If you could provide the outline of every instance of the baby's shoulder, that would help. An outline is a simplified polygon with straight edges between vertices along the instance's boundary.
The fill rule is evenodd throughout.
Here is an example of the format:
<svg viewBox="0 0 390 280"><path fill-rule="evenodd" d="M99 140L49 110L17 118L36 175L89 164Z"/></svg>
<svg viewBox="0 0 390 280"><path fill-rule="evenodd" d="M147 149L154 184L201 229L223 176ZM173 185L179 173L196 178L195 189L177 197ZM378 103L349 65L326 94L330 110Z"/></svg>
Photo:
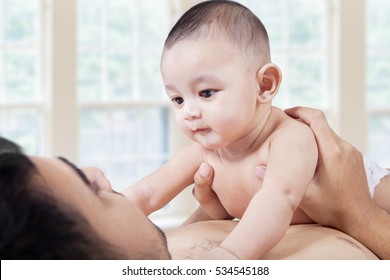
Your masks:
<svg viewBox="0 0 390 280"><path fill-rule="evenodd" d="M314 137L313 133L309 126L298 120L294 119L290 117L283 111L281 109L275 108L276 112L276 119L274 128L273 133L274 136L292 138L310 138L310 139Z"/></svg>

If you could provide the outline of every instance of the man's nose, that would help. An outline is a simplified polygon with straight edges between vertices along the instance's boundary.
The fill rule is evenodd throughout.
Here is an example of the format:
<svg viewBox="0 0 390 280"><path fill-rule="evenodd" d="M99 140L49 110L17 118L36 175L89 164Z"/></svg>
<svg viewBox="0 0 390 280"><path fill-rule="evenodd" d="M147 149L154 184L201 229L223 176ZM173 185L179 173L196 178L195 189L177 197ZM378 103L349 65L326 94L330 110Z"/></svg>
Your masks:
<svg viewBox="0 0 390 280"><path fill-rule="evenodd" d="M193 104L186 104L184 110L184 119L187 120L191 120L196 119L201 117L201 112L200 108L196 106Z"/></svg>

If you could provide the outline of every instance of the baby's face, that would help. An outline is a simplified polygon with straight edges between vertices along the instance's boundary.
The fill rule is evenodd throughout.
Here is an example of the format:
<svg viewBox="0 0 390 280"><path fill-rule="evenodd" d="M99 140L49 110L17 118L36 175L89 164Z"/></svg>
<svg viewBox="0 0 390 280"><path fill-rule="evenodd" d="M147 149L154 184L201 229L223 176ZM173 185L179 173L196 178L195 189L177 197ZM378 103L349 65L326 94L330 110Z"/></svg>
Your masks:
<svg viewBox="0 0 390 280"><path fill-rule="evenodd" d="M161 69L166 91L173 104L177 122L180 127L189 138L201 144L208 149L214 149L224 147L236 141L251 129L256 117L257 105L257 94L260 89L255 76L259 67L257 62L248 60L237 47L231 44L227 38L220 34L211 35L179 41L169 49L165 50L162 58Z"/></svg>

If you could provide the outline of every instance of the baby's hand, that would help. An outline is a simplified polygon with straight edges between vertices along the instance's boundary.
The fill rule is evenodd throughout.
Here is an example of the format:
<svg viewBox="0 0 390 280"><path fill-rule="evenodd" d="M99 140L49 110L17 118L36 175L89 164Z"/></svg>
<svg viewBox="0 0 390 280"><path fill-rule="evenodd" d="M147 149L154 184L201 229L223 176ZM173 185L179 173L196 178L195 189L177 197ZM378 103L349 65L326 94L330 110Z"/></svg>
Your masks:
<svg viewBox="0 0 390 280"><path fill-rule="evenodd" d="M83 167L81 169L93 186L100 190L112 192L112 187L110 182L106 177L103 171L100 169L96 167Z"/></svg>

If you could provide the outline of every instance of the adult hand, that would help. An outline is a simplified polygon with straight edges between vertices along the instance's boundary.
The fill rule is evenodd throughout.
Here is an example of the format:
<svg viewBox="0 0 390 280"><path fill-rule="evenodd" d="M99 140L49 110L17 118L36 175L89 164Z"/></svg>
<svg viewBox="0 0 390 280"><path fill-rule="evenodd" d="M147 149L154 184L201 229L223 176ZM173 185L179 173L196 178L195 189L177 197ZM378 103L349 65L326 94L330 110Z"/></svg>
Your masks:
<svg viewBox="0 0 390 280"><path fill-rule="evenodd" d="M215 192L212 190L212 186L213 176L214 175L212 167L206 163L202 163L197 171L194 176L194 183L193 194L200 204L197 210L188 218L184 224L188 224L201 221L212 220L223 220L232 218L227 212L223 206Z"/></svg>
<svg viewBox="0 0 390 280"><path fill-rule="evenodd" d="M300 120L309 125L315 136L317 142L319 153L318 163L315 175L311 184L307 191L303 200L301 206L308 215L317 222L324 225L335 227L342 230L347 230L346 227L350 225L344 219L358 219L359 213L362 207L372 207L373 203L369 193L367 180L361 153L351 145L339 137L329 126L323 112L309 108L298 107L285 110L285 112L292 117Z"/></svg>
<svg viewBox="0 0 390 280"><path fill-rule="evenodd" d="M341 230L357 239L369 248L381 258L390 258L390 215L375 205L369 193L367 179L361 153L350 144L339 137L329 126L323 112L309 108L298 107L285 110L285 112L292 117L298 119L310 126L316 138L319 154L317 168L313 180L302 201L300 207L314 220L322 225L334 227Z"/></svg>

